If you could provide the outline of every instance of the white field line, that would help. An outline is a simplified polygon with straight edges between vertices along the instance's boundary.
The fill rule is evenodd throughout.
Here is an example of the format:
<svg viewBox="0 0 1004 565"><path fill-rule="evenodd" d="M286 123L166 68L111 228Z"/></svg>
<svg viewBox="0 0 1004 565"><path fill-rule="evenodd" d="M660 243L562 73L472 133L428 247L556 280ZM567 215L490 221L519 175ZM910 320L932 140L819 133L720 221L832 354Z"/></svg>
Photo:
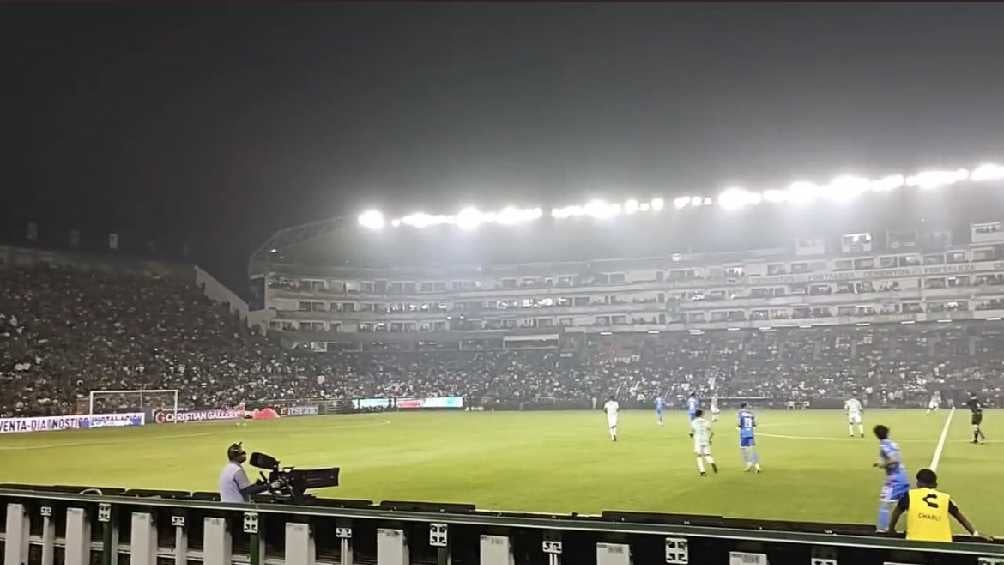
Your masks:
<svg viewBox="0 0 1004 565"><path fill-rule="evenodd" d="M951 422L953 418L956 409L953 407L950 411L940 435L939 441L932 458L929 468L934 471L936 471L941 458L947 437Z"/></svg>

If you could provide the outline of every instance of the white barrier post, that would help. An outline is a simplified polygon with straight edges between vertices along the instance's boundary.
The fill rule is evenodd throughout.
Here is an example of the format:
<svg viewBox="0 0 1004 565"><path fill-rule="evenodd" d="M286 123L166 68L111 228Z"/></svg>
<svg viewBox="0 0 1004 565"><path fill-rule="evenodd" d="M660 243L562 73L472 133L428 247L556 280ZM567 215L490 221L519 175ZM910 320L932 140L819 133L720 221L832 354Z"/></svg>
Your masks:
<svg viewBox="0 0 1004 565"><path fill-rule="evenodd" d="M130 565L157 565L158 535L153 515L148 512L133 512L131 516L130 543Z"/></svg>
<svg viewBox="0 0 1004 565"><path fill-rule="evenodd" d="M91 527L86 510L82 508L67 508L64 560L65 565L90 565L91 541Z"/></svg>
<svg viewBox="0 0 1004 565"><path fill-rule="evenodd" d="M183 515L175 515L171 517L171 523L175 530L174 565L187 565L188 541L187 531L185 527L187 518Z"/></svg>
<svg viewBox="0 0 1004 565"><path fill-rule="evenodd" d="M629 544L603 543L597 543L596 546L597 565L631 565L631 553Z"/></svg>
<svg viewBox="0 0 1004 565"><path fill-rule="evenodd" d="M542 550L544 554L548 555L548 559L549 565L560 565L561 561L561 557L563 550L563 544L559 533L553 532L545 532L542 542Z"/></svg>
<svg viewBox="0 0 1004 565"><path fill-rule="evenodd" d="M485 535L480 536L480 561L481 565L514 565L515 561L509 536Z"/></svg>
<svg viewBox="0 0 1004 565"><path fill-rule="evenodd" d="M404 530L392 529L386 529L380 528L377 532L378 537L377 550L377 561L378 565L409 565L409 554L406 536Z"/></svg>
<svg viewBox="0 0 1004 565"><path fill-rule="evenodd" d="M285 524L285 558L284 560L286 565L314 565L316 560L316 547L315 542L310 524L304 523L290 523Z"/></svg>
<svg viewBox="0 0 1004 565"><path fill-rule="evenodd" d="M52 519L52 507L48 505L44 505L40 507L40 514L43 520L41 561L39 565L53 565L54 561L55 529Z"/></svg>
<svg viewBox="0 0 1004 565"><path fill-rule="evenodd" d="M27 565L28 559L30 520L26 507L22 504L10 503L7 507L5 538L4 565Z"/></svg>
<svg viewBox="0 0 1004 565"><path fill-rule="evenodd" d="M341 558L340 565L354 565L352 543L352 524L350 520L344 519L340 519L336 521L336 537L340 540Z"/></svg>
<svg viewBox="0 0 1004 565"><path fill-rule="evenodd" d="M232 565L232 538L225 518L207 517L204 519L203 554L203 565Z"/></svg>

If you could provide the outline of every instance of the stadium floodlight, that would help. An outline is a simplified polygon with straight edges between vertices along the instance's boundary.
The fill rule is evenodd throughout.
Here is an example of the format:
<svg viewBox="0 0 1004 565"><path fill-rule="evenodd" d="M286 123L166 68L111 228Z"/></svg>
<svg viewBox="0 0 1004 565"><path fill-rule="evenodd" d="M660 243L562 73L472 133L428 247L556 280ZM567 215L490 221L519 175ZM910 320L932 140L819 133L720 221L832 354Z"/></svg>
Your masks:
<svg viewBox="0 0 1004 565"><path fill-rule="evenodd" d="M640 211L644 212L648 212L652 209L650 203L644 202L639 205L639 207Z"/></svg>
<svg viewBox="0 0 1004 565"><path fill-rule="evenodd" d="M784 190L772 189L763 192L763 197L767 202L776 203L783 203L789 199L789 192Z"/></svg>
<svg viewBox="0 0 1004 565"><path fill-rule="evenodd" d="M634 199L628 199L624 204L623 208L625 215L633 215L639 211L640 207L638 200Z"/></svg>
<svg viewBox="0 0 1004 565"><path fill-rule="evenodd" d="M892 174L870 181L870 187L872 191L879 192L886 192L898 189L905 185L905 177L900 174Z"/></svg>
<svg viewBox="0 0 1004 565"><path fill-rule="evenodd" d="M621 204L612 204L600 199L593 199L583 207L584 214L597 219L607 219L621 214Z"/></svg>
<svg viewBox="0 0 1004 565"><path fill-rule="evenodd" d="M870 189L872 183L867 179L862 177L850 175L842 175L833 179L825 189L826 196L832 200L840 202L846 202L851 200Z"/></svg>
<svg viewBox="0 0 1004 565"><path fill-rule="evenodd" d="M678 197L673 200L673 205L676 210L680 210L686 207L691 204L691 197L687 196L681 196L683 197Z"/></svg>
<svg viewBox="0 0 1004 565"><path fill-rule="evenodd" d="M391 225L396 228L400 226L402 222L402 220L400 219L394 219L391 221Z"/></svg>
<svg viewBox="0 0 1004 565"><path fill-rule="evenodd" d="M494 221L499 224L504 225L512 225L527 222L538 219L543 216L541 208L523 209L512 206L507 206L494 215Z"/></svg>
<svg viewBox="0 0 1004 565"><path fill-rule="evenodd" d="M747 206L759 204L762 200L762 195L758 193L749 191L740 187L731 187L720 193L718 197L718 205L727 210L737 210Z"/></svg>
<svg viewBox="0 0 1004 565"><path fill-rule="evenodd" d="M358 216L358 223L363 227L374 230L379 230L383 228L385 224L385 220L383 214L377 210L367 210Z"/></svg>
<svg viewBox="0 0 1004 565"><path fill-rule="evenodd" d="M462 209L456 216L455 222L458 227L463 230L472 230L478 228L484 221L484 216L478 209L472 206L469 206Z"/></svg>
<svg viewBox="0 0 1004 565"><path fill-rule="evenodd" d="M822 187L814 183L806 181L796 181L791 184L788 189L788 201L798 204L807 204L813 202L822 191Z"/></svg>
<svg viewBox="0 0 1004 565"><path fill-rule="evenodd" d="M693 196L695 197L691 197L691 206L698 207L704 205L704 198L697 196Z"/></svg>
<svg viewBox="0 0 1004 565"><path fill-rule="evenodd" d="M419 212L404 217L400 219L403 224L416 228L421 229L436 225L447 224L453 224L457 222L455 216L433 215L427 214L423 212Z"/></svg>
<svg viewBox="0 0 1004 565"><path fill-rule="evenodd" d="M958 169L956 170L931 170L921 172L906 178L906 183L908 186L915 187L922 189L933 189L951 185L969 179L969 171L966 169Z"/></svg>
<svg viewBox="0 0 1004 565"><path fill-rule="evenodd" d="M663 210L665 205L664 199L660 197L656 197L650 201L651 209L658 212Z"/></svg>
<svg viewBox="0 0 1004 565"><path fill-rule="evenodd" d="M552 209L551 216L557 219L561 219L580 216L584 214L582 207L577 205L572 205L559 208Z"/></svg>
<svg viewBox="0 0 1004 565"><path fill-rule="evenodd" d="M975 181L983 181L1004 180L1004 166L993 163L984 163L975 168L971 173L970 180Z"/></svg>

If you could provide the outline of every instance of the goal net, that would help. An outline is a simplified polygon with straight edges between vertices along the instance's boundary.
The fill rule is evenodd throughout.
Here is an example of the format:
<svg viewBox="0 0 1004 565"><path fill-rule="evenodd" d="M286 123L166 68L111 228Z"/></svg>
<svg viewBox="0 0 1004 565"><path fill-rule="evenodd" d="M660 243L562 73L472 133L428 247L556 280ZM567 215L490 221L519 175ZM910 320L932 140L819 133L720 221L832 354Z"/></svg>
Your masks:
<svg viewBox="0 0 1004 565"><path fill-rule="evenodd" d="M90 392L88 403L88 415L104 414L131 413L143 412L150 418L156 412L167 412L177 416L178 408L179 394L177 389L139 389L135 390L95 390Z"/></svg>

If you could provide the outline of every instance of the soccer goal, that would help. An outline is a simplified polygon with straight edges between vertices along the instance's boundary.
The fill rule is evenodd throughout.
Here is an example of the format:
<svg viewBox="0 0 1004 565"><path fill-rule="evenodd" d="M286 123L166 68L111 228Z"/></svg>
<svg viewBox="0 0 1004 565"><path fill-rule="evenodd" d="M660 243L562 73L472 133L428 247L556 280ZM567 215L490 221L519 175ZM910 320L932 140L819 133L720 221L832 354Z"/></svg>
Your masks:
<svg viewBox="0 0 1004 565"><path fill-rule="evenodd" d="M149 415L158 411L171 413L177 417L179 398L179 389L135 389L133 390L92 390L89 395L88 415L143 412Z"/></svg>

